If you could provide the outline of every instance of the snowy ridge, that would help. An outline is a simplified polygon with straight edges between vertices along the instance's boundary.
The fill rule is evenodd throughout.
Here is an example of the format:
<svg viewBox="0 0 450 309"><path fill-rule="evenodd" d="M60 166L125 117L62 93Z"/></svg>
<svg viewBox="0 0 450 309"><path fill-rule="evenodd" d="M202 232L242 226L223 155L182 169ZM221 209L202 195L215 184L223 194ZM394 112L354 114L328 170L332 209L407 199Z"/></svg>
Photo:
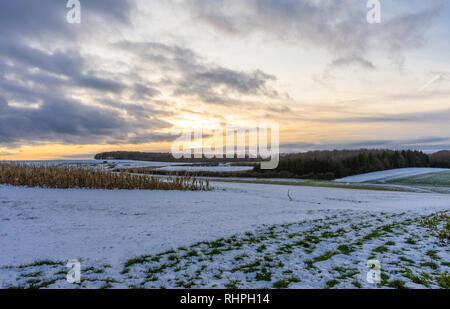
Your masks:
<svg viewBox="0 0 450 309"><path fill-rule="evenodd" d="M349 183L357 183L373 181L383 181L390 180L407 177L420 175L430 173L441 172L446 171L450 171L450 169L436 168L402 168L400 169L395 169L375 172L351 176L335 180L336 182Z"/></svg>

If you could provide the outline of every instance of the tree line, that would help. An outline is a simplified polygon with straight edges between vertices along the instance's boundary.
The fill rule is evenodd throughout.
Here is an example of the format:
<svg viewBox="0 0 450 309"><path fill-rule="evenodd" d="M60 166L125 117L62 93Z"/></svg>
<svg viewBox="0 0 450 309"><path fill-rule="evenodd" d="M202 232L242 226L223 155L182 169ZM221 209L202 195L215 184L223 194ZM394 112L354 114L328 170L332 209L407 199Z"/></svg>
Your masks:
<svg viewBox="0 0 450 309"><path fill-rule="evenodd" d="M287 178L292 177L310 179L319 179L330 180L360 174L391 169L414 167L450 167L450 152L441 154L438 158L420 151L408 150L397 151L393 150L377 150L362 149L358 150L311 151L306 153L288 154L280 157L279 165L275 171L262 171L257 167L254 169L260 173L278 174L278 177Z"/></svg>
<svg viewBox="0 0 450 309"><path fill-rule="evenodd" d="M403 150L399 151L382 149L361 149L355 150L312 151L304 153L281 154L278 167L274 170L261 170L257 163L260 159L219 159L176 159L169 153L122 152L114 152L102 153L95 156L96 159L111 159L134 160L168 162L184 162L214 165L220 162L231 162L235 165L254 165L254 171L228 173L214 172L201 172L202 176L245 177L272 178L297 178L330 180L360 174L391 169L414 167L431 167L450 168L450 151L441 151L430 155L420 151L412 150Z"/></svg>

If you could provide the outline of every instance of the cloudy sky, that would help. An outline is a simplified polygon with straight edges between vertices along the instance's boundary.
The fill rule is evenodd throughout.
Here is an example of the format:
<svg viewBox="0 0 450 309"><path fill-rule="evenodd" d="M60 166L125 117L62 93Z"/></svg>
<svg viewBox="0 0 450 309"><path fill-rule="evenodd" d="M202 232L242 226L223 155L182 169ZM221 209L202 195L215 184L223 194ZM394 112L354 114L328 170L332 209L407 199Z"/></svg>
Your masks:
<svg viewBox="0 0 450 309"><path fill-rule="evenodd" d="M0 159L84 158L101 151L117 150L168 151L174 138L172 128L216 128L226 124L239 125L267 122L280 123L281 150L286 152L336 148L413 148L428 151L450 149L450 2L443 0L381 0L381 24L367 24L367 0L134 0L81 0L81 24L67 23L67 0L2 0L0 4Z"/></svg>

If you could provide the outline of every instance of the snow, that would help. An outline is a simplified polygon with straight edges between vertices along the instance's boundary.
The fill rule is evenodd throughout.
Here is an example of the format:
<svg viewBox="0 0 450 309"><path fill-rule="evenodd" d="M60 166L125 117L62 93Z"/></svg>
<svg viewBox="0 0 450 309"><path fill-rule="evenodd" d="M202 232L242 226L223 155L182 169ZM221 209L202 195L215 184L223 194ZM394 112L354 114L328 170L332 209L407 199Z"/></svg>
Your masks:
<svg viewBox="0 0 450 309"><path fill-rule="evenodd" d="M252 170L254 166L232 166L229 164L220 164L216 166L188 166L193 163L177 162L168 162L146 161L122 160L47 160L43 161L0 161L0 163L19 163L33 165L53 165L60 166L83 167L93 168L112 169L138 168L145 167L153 167L157 170L166 171L181 171L196 172L200 171L223 172L235 172Z"/></svg>
<svg viewBox="0 0 450 309"><path fill-rule="evenodd" d="M126 277L133 286L143 288L157 288L161 286L172 288L182 287L221 288L231 287L260 289L281 286L292 288L323 288L329 286L341 288L354 288L354 282L358 282L362 288L372 288L376 286L366 280L368 271L367 261L377 259L385 276L382 285L389 286L395 280L405 280L405 276L415 275L414 281L407 283L408 287L423 288L417 281L425 273L429 274L431 269L450 270L448 263L440 266L434 261L445 260L448 256L445 246L426 232L415 212L392 213L386 214L366 211L336 210L322 210L327 219L308 220L297 223L262 227L251 233L241 234L207 243L203 242L169 252L143 257L128 264ZM438 283L428 277L422 277L428 287L439 288Z"/></svg>
<svg viewBox="0 0 450 309"><path fill-rule="evenodd" d="M168 171L177 171L198 172L202 171L215 172L233 172L246 171L253 170L253 166L229 166L225 165L213 166L179 166L173 165L175 166L170 166L166 167L158 168L155 170Z"/></svg>
<svg viewBox="0 0 450 309"><path fill-rule="evenodd" d="M28 270L49 271L55 267L60 271L65 271L65 260L78 259L82 261L83 266L104 267L105 275L115 277L118 281L113 287L128 287L129 282L125 275L120 274L124 264L128 259L145 254L156 254L167 250L246 232L256 232L264 225L295 224L302 221L308 222L334 215L340 217L346 214L348 224L374 214L380 217L382 213L393 214L404 212L418 216L450 209L450 196L445 194L430 194L309 187L232 183L214 183L215 190L207 192L153 191L60 190L56 189L23 188L0 186L0 249L0 287L18 284L20 275ZM60 266L40 266L17 267L24 264L31 264L40 260L62 261ZM99 287L100 282L94 280L86 283L90 287ZM67 287L63 280L56 287ZM287 197L288 188L293 201Z"/></svg>
<svg viewBox="0 0 450 309"><path fill-rule="evenodd" d="M399 169L394 169L363 174L352 176L347 177L335 180L336 182L349 183L359 183L373 181L384 181L414 176L430 173L441 172L446 171L450 171L450 169L434 168L403 168Z"/></svg>
<svg viewBox="0 0 450 309"><path fill-rule="evenodd" d="M180 162L168 162L146 161L122 160L44 160L40 161L0 161L0 163L16 163L34 165L49 165L77 167L98 168L106 169L127 168L154 167L162 167L176 165L180 165ZM189 163L182 163L185 164L191 164Z"/></svg>

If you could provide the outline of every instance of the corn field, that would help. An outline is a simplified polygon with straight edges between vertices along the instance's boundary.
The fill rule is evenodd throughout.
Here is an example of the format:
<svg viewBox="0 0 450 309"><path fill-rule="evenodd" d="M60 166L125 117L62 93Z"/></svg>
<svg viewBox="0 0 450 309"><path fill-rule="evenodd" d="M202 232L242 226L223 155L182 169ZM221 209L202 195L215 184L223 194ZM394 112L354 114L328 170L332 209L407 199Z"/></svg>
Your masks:
<svg viewBox="0 0 450 309"><path fill-rule="evenodd" d="M66 189L71 188L102 189L112 190L113 189L123 189L130 190L134 189L151 190L183 190L187 191L210 190L209 181L190 176L178 176L166 178L162 178L118 172L105 171L79 167L39 166L5 163L7 164L0 164L0 184L19 186Z"/></svg>

